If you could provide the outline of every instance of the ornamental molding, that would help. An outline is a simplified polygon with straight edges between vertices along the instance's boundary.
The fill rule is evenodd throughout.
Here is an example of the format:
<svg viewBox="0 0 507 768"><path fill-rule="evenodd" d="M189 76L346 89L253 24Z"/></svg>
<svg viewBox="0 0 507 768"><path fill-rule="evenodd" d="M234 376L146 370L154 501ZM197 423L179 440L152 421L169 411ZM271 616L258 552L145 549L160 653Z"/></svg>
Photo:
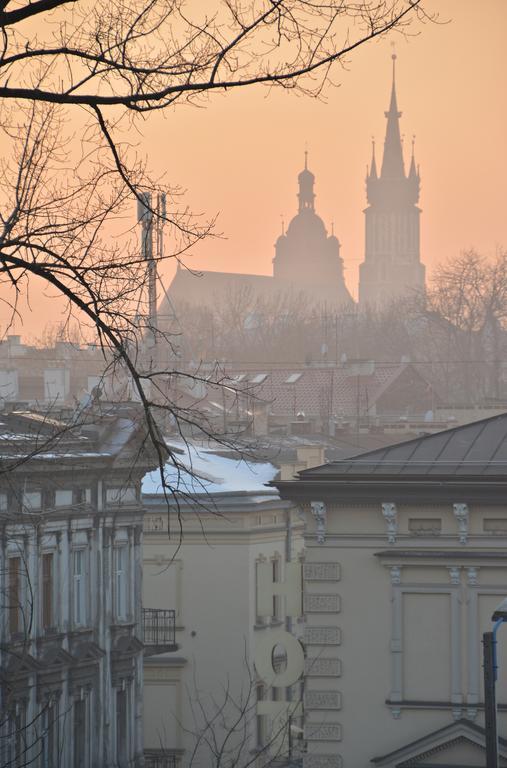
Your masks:
<svg viewBox="0 0 507 768"><path fill-rule="evenodd" d="M308 677L322 677L326 678L331 677L337 677L341 676L341 659L334 657L307 657L305 660L305 675Z"/></svg>
<svg viewBox="0 0 507 768"><path fill-rule="evenodd" d="M341 741L341 727L339 723L315 722L305 724L305 739L308 741Z"/></svg>
<svg viewBox="0 0 507 768"><path fill-rule="evenodd" d="M336 613L340 612L340 596L331 594L304 594L304 613Z"/></svg>
<svg viewBox="0 0 507 768"><path fill-rule="evenodd" d="M340 565L337 563L320 563L305 563L303 567L304 579L306 581L340 581Z"/></svg>
<svg viewBox="0 0 507 768"><path fill-rule="evenodd" d="M460 584L461 566L452 566L447 568L449 574L450 580L452 585L456 585L456 586Z"/></svg>
<svg viewBox="0 0 507 768"><path fill-rule="evenodd" d="M469 506L465 503L453 503L453 512L458 524L458 531L459 541L462 545L467 543L469 528Z"/></svg>
<svg viewBox="0 0 507 768"><path fill-rule="evenodd" d="M303 757L303 768L342 768L343 765L341 756L336 754L332 755L304 754Z"/></svg>
<svg viewBox="0 0 507 768"><path fill-rule="evenodd" d="M324 544L326 535L326 520L327 516L325 503L321 501L310 501L311 509L316 525L316 536L318 544Z"/></svg>
<svg viewBox="0 0 507 768"><path fill-rule="evenodd" d="M397 507L395 503L382 502L382 513L387 525L388 544L394 544L396 541L396 537L398 530Z"/></svg>
<svg viewBox="0 0 507 768"><path fill-rule="evenodd" d="M389 568L390 574L391 583L394 587L401 584L401 566L397 565L394 565Z"/></svg>
<svg viewBox="0 0 507 768"><path fill-rule="evenodd" d="M305 628L304 641L305 645L310 646L326 646L341 645L341 632L340 628L332 626L308 626Z"/></svg>
<svg viewBox="0 0 507 768"><path fill-rule="evenodd" d="M337 710L341 709L341 695L339 691L319 690L305 690L305 710Z"/></svg>

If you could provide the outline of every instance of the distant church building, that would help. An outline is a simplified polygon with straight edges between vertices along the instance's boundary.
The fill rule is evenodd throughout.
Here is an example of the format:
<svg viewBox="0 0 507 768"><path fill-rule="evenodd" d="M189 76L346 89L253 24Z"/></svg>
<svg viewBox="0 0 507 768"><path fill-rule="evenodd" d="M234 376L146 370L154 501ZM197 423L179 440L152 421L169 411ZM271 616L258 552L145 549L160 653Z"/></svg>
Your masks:
<svg viewBox="0 0 507 768"><path fill-rule="evenodd" d="M174 312L169 302L176 305L183 303L212 307L221 303L235 291L248 292L262 300L268 300L282 294L290 293L297 295L303 293L311 305L325 305L338 309L350 307L353 301L346 287L343 274L343 261L340 255L340 244L333 232L329 237L322 219L315 212L314 176L308 169L305 153L305 169L298 175L299 190L298 194L299 210L275 244L275 256L273 260L273 276L206 271L195 273L183 268L178 269L168 291L170 302L165 299L160 308L159 315L162 322Z"/></svg>
<svg viewBox="0 0 507 768"><path fill-rule="evenodd" d="M281 234L276 243L273 264L273 276L278 283L292 286L296 290L305 292L316 302L340 307L352 305L352 299L345 285L343 273L343 261L340 255L340 244L333 232L329 237L322 220L315 211L314 175L307 168L307 153L305 153L305 169L298 175L299 191L298 196L299 208L298 213L290 223L286 234Z"/></svg>
<svg viewBox="0 0 507 768"><path fill-rule="evenodd" d="M365 260L360 266L359 295L359 309L384 306L396 299L424 289L425 281L425 268L420 259L420 210L417 205L419 200L420 178L412 146L412 156L408 175L405 174L402 140L400 134L399 119L402 113L398 111L395 78L395 57L393 53L393 78L389 110L385 113L387 124L381 171L378 175L374 144L371 165L366 180L368 206L365 211Z"/></svg>

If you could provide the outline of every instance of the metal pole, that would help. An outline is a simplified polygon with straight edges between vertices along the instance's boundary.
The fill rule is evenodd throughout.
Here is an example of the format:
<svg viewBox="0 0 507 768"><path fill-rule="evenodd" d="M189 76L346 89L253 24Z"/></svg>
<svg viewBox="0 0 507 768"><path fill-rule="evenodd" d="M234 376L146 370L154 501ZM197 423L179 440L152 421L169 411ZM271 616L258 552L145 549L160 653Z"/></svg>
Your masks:
<svg viewBox="0 0 507 768"><path fill-rule="evenodd" d="M485 712L486 759L486 768L498 768L498 748L497 725L496 693L495 689L496 675L496 651L495 653L496 638L494 632L485 632L483 635L483 658L484 678Z"/></svg>

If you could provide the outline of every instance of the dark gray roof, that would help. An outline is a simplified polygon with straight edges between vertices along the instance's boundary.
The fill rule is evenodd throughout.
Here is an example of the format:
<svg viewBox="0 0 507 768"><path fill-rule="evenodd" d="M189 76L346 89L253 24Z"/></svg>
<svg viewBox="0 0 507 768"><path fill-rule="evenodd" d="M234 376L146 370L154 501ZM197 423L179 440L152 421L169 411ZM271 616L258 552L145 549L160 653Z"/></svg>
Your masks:
<svg viewBox="0 0 507 768"><path fill-rule="evenodd" d="M385 476L447 476L451 475L472 476L507 476L507 413L451 429L371 451L342 460L304 471L299 473L302 480L330 479L334 476L352 475Z"/></svg>

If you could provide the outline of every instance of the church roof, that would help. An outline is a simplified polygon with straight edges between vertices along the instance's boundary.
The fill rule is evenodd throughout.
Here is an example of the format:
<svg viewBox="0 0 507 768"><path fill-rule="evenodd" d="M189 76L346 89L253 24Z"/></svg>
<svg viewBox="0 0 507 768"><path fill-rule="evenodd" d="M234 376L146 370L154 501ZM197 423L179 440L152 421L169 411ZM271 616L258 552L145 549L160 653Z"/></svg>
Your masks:
<svg viewBox="0 0 507 768"><path fill-rule="evenodd" d="M319 467L301 472L301 478L305 480L346 476L442 476L466 476L505 477L507 470L507 412L496 416L453 428L442 432L424 436Z"/></svg>
<svg viewBox="0 0 507 768"><path fill-rule="evenodd" d="M214 304L225 292L236 291L250 291L261 297L273 296L281 288L275 284L272 277L267 275L261 275L208 271L193 272L187 269L178 269L169 288L169 294L172 301L178 303L188 303L205 305ZM168 300L164 299L161 304L159 314L162 319L165 313L172 317L172 310L166 306Z"/></svg>

